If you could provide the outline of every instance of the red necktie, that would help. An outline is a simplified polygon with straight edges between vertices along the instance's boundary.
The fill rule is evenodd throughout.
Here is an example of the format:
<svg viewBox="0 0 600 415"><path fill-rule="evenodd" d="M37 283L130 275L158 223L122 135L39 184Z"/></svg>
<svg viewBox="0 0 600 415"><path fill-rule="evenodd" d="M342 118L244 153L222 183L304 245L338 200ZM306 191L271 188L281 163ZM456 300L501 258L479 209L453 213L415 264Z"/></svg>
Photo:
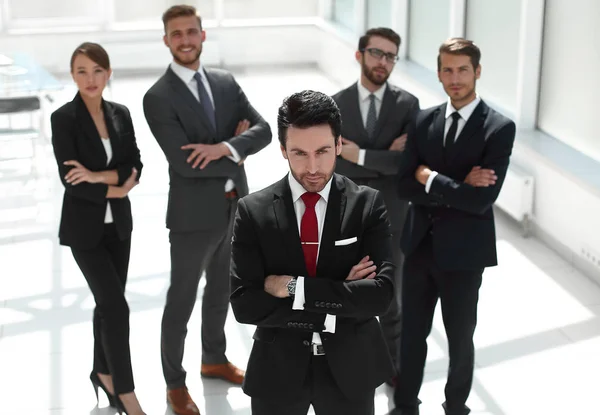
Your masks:
<svg viewBox="0 0 600 415"><path fill-rule="evenodd" d="M306 192L301 196L306 208L301 221L300 234L303 251L307 270L310 277L316 276L316 272L318 248L319 239L318 238L318 226L315 206L321 196L317 193Z"/></svg>

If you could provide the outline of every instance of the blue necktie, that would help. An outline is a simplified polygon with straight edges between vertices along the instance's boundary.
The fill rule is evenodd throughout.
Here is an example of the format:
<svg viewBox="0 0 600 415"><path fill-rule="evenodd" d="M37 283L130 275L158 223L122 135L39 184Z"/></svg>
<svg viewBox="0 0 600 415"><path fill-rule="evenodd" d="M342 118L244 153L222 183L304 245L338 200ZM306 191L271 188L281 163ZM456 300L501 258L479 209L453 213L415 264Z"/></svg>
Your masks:
<svg viewBox="0 0 600 415"><path fill-rule="evenodd" d="M194 78L197 82L197 86L200 102L214 130L216 131L215 111L207 91L203 84L201 74L197 72L194 74Z"/></svg>

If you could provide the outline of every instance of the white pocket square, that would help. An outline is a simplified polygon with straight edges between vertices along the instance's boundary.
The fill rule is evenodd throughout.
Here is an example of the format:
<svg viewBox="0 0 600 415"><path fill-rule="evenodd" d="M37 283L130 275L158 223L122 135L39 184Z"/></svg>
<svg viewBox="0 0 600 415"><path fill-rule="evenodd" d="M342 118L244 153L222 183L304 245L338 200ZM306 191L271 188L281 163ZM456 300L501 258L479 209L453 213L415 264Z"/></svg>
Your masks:
<svg viewBox="0 0 600 415"><path fill-rule="evenodd" d="M342 246L349 245L358 241L357 237L353 237L351 238L335 241L335 246Z"/></svg>

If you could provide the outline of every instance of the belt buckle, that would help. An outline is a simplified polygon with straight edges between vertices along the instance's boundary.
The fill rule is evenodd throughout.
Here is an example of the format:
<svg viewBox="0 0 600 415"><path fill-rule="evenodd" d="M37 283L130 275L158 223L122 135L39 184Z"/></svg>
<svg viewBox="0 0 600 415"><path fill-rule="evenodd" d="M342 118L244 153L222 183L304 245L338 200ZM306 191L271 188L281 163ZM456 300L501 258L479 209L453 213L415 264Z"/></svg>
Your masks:
<svg viewBox="0 0 600 415"><path fill-rule="evenodd" d="M318 356L325 355L325 351L323 345L318 345L320 344L313 343L312 345L312 349L313 355Z"/></svg>

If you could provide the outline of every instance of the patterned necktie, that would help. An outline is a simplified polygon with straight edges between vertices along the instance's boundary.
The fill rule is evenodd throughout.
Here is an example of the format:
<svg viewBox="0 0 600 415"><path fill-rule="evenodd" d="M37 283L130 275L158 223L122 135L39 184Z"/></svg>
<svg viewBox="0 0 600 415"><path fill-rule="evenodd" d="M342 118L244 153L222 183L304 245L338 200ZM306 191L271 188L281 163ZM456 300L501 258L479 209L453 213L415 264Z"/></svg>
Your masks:
<svg viewBox="0 0 600 415"><path fill-rule="evenodd" d="M456 135L458 126L458 120L462 118L458 112L452 112L451 116L453 120L450 128L446 136L444 146L445 153L448 154L451 149L455 143L456 139Z"/></svg>
<svg viewBox="0 0 600 415"><path fill-rule="evenodd" d="M207 91L202 81L201 73L197 72L194 75L194 79L196 80L199 98L202 106L214 130L216 131L215 111Z"/></svg>
<svg viewBox="0 0 600 415"><path fill-rule="evenodd" d="M374 94L370 94L369 96L370 102L366 122L366 130L371 141L374 137L377 118L375 103L376 98Z"/></svg>
<svg viewBox="0 0 600 415"><path fill-rule="evenodd" d="M316 276L317 258L319 242L318 233L318 225L315 207L316 204L320 198L319 193L306 192L301 197L305 205L305 211L302 217L300 231L301 242L305 260L306 268L309 276L312 277Z"/></svg>

